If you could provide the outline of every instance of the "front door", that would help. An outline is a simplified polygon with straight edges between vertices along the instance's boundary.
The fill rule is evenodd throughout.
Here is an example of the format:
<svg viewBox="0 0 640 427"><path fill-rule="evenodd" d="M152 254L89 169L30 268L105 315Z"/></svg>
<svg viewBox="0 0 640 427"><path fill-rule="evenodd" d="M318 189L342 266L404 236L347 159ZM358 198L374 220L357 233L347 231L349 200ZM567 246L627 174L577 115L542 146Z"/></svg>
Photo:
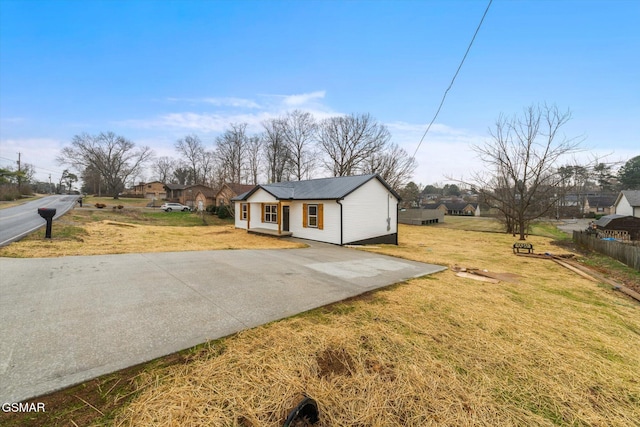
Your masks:
<svg viewBox="0 0 640 427"><path fill-rule="evenodd" d="M288 206L283 206L282 219L282 230L288 232L289 230L289 217L290 207Z"/></svg>

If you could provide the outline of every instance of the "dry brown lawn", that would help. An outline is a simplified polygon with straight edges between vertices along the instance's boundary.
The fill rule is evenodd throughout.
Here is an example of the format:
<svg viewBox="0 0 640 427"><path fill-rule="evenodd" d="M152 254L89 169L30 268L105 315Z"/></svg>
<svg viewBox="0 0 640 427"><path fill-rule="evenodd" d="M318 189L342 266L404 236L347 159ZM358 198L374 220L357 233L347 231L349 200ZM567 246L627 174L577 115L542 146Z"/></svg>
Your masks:
<svg viewBox="0 0 640 427"><path fill-rule="evenodd" d="M305 245L271 237L249 234L244 230L237 229L232 225L191 227L143 225L107 220L77 225L71 236L57 236L54 228L53 239L44 239L39 236L17 242L0 249L0 256L13 257L56 257L65 256L180 251L191 251L250 248L255 249L292 248L304 247Z"/></svg>
<svg viewBox="0 0 640 427"><path fill-rule="evenodd" d="M518 283L489 284L458 277L451 270L417 279L347 301L247 331L202 347L190 362L160 369L149 369L136 379L137 396L122 408L113 424L123 426L281 426L286 416L303 393L315 399L320 407L320 426L525 426L569 425L600 426L639 426L640 418L640 310L638 304L601 285L589 281L549 261L516 257L511 252L512 236L429 227L400 226L400 246L384 246L374 251L411 259L450 266L475 267L519 276ZM538 252L562 252L546 238L530 237Z"/></svg>

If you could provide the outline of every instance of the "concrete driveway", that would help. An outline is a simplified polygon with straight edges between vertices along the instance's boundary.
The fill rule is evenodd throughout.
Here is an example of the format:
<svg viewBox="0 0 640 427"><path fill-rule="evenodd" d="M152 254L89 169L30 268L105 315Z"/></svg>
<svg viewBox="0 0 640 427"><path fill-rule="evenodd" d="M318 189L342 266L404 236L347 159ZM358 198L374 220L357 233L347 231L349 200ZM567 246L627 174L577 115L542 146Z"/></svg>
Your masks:
<svg viewBox="0 0 640 427"><path fill-rule="evenodd" d="M16 402L47 393L211 340L408 279L441 271L444 267L403 260L330 245L313 243L311 248L279 250L247 250L159 253L32 259L0 259L0 402Z"/></svg>

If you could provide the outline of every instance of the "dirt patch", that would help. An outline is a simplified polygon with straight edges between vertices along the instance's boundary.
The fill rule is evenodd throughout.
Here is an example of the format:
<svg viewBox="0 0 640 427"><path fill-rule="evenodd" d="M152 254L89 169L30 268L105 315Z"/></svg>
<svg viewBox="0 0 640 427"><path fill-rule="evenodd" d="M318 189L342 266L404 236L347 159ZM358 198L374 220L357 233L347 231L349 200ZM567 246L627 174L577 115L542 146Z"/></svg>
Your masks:
<svg viewBox="0 0 640 427"><path fill-rule="evenodd" d="M318 376L321 378L329 378L333 376L350 376L354 366L354 361L351 355L343 348L337 348L329 347L320 353L316 358L318 366Z"/></svg>

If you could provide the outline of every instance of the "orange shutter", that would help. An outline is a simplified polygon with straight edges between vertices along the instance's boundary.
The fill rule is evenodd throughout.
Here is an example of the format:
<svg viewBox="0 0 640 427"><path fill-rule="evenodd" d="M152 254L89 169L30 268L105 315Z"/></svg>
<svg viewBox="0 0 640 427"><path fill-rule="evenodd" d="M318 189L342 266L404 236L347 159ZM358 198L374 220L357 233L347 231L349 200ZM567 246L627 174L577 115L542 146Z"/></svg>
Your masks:
<svg viewBox="0 0 640 427"><path fill-rule="evenodd" d="M308 220L308 204L304 203L303 204L303 228L307 228Z"/></svg>
<svg viewBox="0 0 640 427"><path fill-rule="evenodd" d="M281 232L281 213L282 209L281 206L281 202L278 202L277 209L277 218L278 230L278 234L282 233Z"/></svg>
<svg viewBox="0 0 640 427"><path fill-rule="evenodd" d="M317 217L317 224L319 229L322 230L323 228L323 204L318 204Z"/></svg>
<svg viewBox="0 0 640 427"><path fill-rule="evenodd" d="M261 222L265 223L265 204L263 203L261 203Z"/></svg>

